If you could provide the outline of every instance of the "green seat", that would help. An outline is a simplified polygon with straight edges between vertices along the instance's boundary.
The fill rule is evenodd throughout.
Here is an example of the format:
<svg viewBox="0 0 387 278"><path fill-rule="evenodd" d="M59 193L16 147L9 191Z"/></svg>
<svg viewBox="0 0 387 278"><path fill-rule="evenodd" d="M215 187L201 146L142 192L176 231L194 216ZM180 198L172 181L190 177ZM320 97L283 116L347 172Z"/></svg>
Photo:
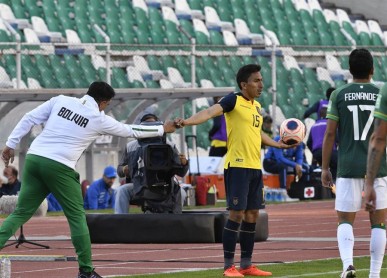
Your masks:
<svg viewBox="0 0 387 278"><path fill-rule="evenodd" d="M89 11L89 20L92 27L95 23L96 24L100 27L103 28L104 24L105 26L105 22L104 18L102 18L100 13L96 13L96 12Z"/></svg>
<svg viewBox="0 0 387 278"><path fill-rule="evenodd" d="M307 43L305 38L304 33L301 32L297 30L291 29L293 30L291 34L292 36L293 43L296 45L306 45Z"/></svg>
<svg viewBox="0 0 387 278"><path fill-rule="evenodd" d="M128 28L134 25L136 21L134 16L134 12L132 8L123 8L121 7L120 15L120 19L121 25L123 29Z"/></svg>
<svg viewBox="0 0 387 278"><path fill-rule="evenodd" d="M10 36L8 35L6 31L0 29L0 42L11 42L12 40ZM9 48L9 46L0 46L0 48Z"/></svg>
<svg viewBox="0 0 387 278"><path fill-rule="evenodd" d="M217 56L216 58L216 62L218 66L218 67L222 68L226 67L230 67L230 61L228 57L224 56Z"/></svg>
<svg viewBox="0 0 387 278"><path fill-rule="evenodd" d="M220 70L215 68L210 68L206 70L210 71L209 72L211 78L210 79L211 81L216 82L218 80L224 81L221 83L225 85L225 83L222 75Z"/></svg>
<svg viewBox="0 0 387 278"><path fill-rule="evenodd" d="M268 88L272 87L272 72L270 67L262 67L261 69L261 73L263 80L264 85L267 89Z"/></svg>
<svg viewBox="0 0 387 278"><path fill-rule="evenodd" d="M130 87L133 88L144 88L144 84L141 82L137 80L133 80L135 81L132 83L130 83Z"/></svg>
<svg viewBox="0 0 387 278"><path fill-rule="evenodd" d="M199 84L200 82L200 80L205 79L209 79L211 78L209 73L206 68L199 65L196 68L196 78Z"/></svg>
<svg viewBox="0 0 387 278"><path fill-rule="evenodd" d="M153 44L166 44L167 42L166 34L164 30L163 26L160 26L160 28L156 28L155 26L152 26L150 32L150 36Z"/></svg>
<svg viewBox="0 0 387 278"><path fill-rule="evenodd" d="M167 55L164 55L160 57L160 60L162 67L163 72L165 76L168 76L167 68L170 67L171 67L177 68L175 61L172 57Z"/></svg>
<svg viewBox="0 0 387 278"><path fill-rule="evenodd" d="M199 10L203 11L204 9L203 1L201 0L190 0L189 3L190 8L193 10Z"/></svg>
<svg viewBox="0 0 387 278"><path fill-rule="evenodd" d="M293 107L294 106L288 105L284 105L280 106L280 107L286 119L287 118L292 118L296 117L297 114Z"/></svg>
<svg viewBox="0 0 387 278"><path fill-rule="evenodd" d="M70 76L72 80L75 87L78 88L86 88L89 86L89 82L85 79L81 66L79 62L74 55L70 55L66 54L63 57Z"/></svg>
<svg viewBox="0 0 387 278"><path fill-rule="evenodd" d="M137 42L140 44L149 44L151 40L150 35L148 28L137 28L136 32Z"/></svg>
<svg viewBox="0 0 387 278"><path fill-rule="evenodd" d="M62 32L63 34L63 29L61 24L59 20L56 16L52 17L50 16L46 16L45 21L49 30L53 32Z"/></svg>
<svg viewBox="0 0 387 278"><path fill-rule="evenodd" d="M175 56L177 68L181 74L184 80L191 80L191 66L189 60L190 58L186 56Z"/></svg>
<svg viewBox="0 0 387 278"><path fill-rule="evenodd" d="M112 70L112 77L114 80L114 81L118 88L129 88L130 86L130 84L126 75L126 73L124 69L116 67L113 67Z"/></svg>
<svg viewBox="0 0 387 278"><path fill-rule="evenodd" d="M201 63L204 68L208 69L212 68L216 68L216 57L207 56L203 56L200 63ZM218 67L219 69L221 68L219 67Z"/></svg>
<svg viewBox="0 0 387 278"><path fill-rule="evenodd" d="M152 80L147 80L146 82L145 80L146 88L160 88L160 84L156 81Z"/></svg>
<svg viewBox="0 0 387 278"><path fill-rule="evenodd" d="M379 34L371 32L371 37L372 45L379 46L384 46L384 44L381 37L380 38Z"/></svg>
<svg viewBox="0 0 387 278"><path fill-rule="evenodd" d="M348 55L343 55L338 57L340 61L340 64L343 69L347 69L348 71L349 67L349 59Z"/></svg>
<svg viewBox="0 0 387 278"><path fill-rule="evenodd" d="M272 94L270 93L266 90L264 90L258 100L259 104L260 103L262 104L260 105L268 111L269 105L273 104L272 103Z"/></svg>
<svg viewBox="0 0 387 278"><path fill-rule="evenodd" d="M256 59L255 59L251 56L242 56L242 60L244 64L255 64L257 63Z"/></svg>
<svg viewBox="0 0 387 278"><path fill-rule="evenodd" d="M28 9L28 13L30 17L34 16L38 16L44 18L44 14L42 6L36 4L36 0L25 0L24 2L24 6Z"/></svg>
<svg viewBox="0 0 387 278"><path fill-rule="evenodd" d="M223 35L218 31L213 30L209 30L210 36L210 41L212 45L225 45L223 38Z"/></svg>
<svg viewBox="0 0 387 278"><path fill-rule="evenodd" d="M379 63L378 59L374 56L373 58L374 64L374 69L373 80L378 81L386 81L386 79L384 75L384 73Z"/></svg>
<svg viewBox="0 0 387 278"><path fill-rule="evenodd" d="M278 35L278 39L279 39L281 45L289 45L293 44L293 41L288 30L284 30L279 27Z"/></svg>
<svg viewBox="0 0 387 278"><path fill-rule="evenodd" d="M360 43L360 41L357 34L356 33L351 24L351 23L344 21L342 24L343 29L357 42L355 43Z"/></svg>
<svg viewBox="0 0 387 278"><path fill-rule="evenodd" d="M320 40L318 34L314 31L316 30L309 30L305 32L306 38L309 46L310 45L320 45Z"/></svg>
<svg viewBox="0 0 387 278"><path fill-rule="evenodd" d="M193 25L191 21L183 19L179 19L179 22L181 26L184 30L190 34L190 36L194 37L195 35L195 33ZM168 22L167 20L166 22Z"/></svg>
<svg viewBox="0 0 387 278"><path fill-rule="evenodd" d="M236 72L237 72L240 68L242 65L242 61L240 57L241 56L230 56L230 59L231 67L235 73Z"/></svg>
<svg viewBox="0 0 387 278"><path fill-rule="evenodd" d="M91 62L91 60L90 56L82 54L83 55L79 55L79 61L83 70L86 81L90 84L96 80L98 80L99 79L95 69Z"/></svg>
<svg viewBox="0 0 387 278"><path fill-rule="evenodd" d="M135 19L138 27L141 28L148 28L149 22L149 20L146 13L143 9L137 7L133 7L133 8L135 15Z"/></svg>
<svg viewBox="0 0 387 278"><path fill-rule="evenodd" d="M18 4L12 3L12 9L14 14L16 18L25 19L23 18L28 18L28 12L27 8L23 5L22 4Z"/></svg>
<svg viewBox="0 0 387 278"><path fill-rule="evenodd" d="M227 67L226 68L222 68L222 70L223 78L226 84L226 86L232 86L230 87L236 86L235 75L234 71L231 68Z"/></svg>
<svg viewBox="0 0 387 278"><path fill-rule="evenodd" d="M214 0L203 0L203 7L208 6L215 8L218 6L216 1ZM191 4L192 0L191 2L190 0L190 6ZM203 8L199 10L204 10Z"/></svg>
<svg viewBox="0 0 387 278"><path fill-rule="evenodd" d="M384 74L387 78L387 56L382 56L380 57L381 67L384 72Z"/></svg>
<svg viewBox="0 0 387 278"><path fill-rule="evenodd" d="M367 46L372 45L372 42L370 37L368 33L364 32L360 32L362 33L358 34L358 38L360 41L360 45Z"/></svg>
<svg viewBox="0 0 387 278"><path fill-rule="evenodd" d="M345 46L349 45L348 41L347 40L341 31L341 28L338 22L334 21L330 21L329 23L331 31L333 36L334 44L340 46Z"/></svg>
<svg viewBox="0 0 387 278"><path fill-rule="evenodd" d="M304 68L303 70L305 82L305 84L307 88L307 93L311 93L318 94L321 92L321 85L317 78L317 75L315 71L311 68Z"/></svg>
<svg viewBox="0 0 387 278"><path fill-rule="evenodd" d="M137 43L137 39L135 31L131 28L126 28L128 29L122 29L122 35L123 43L128 44L135 44Z"/></svg>
<svg viewBox="0 0 387 278"><path fill-rule="evenodd" d="M163 68L158 57L154 55L148 55L146 58L148 65L151 70L163 70Z"/></svg>
<svg viewBox="0 0 387 278"><path fill-rule="evenodd" d="M35 78L33 79L39 80L40 78L40 73L35 63L33 61L32 63L31 56L29 55L22 55L21 58L22 73L27 77Z"/></svg>
<svg viewBox="0 0 387 278"><path fill-rule="evenodd" d="M65 61L61 59L58 55L51 54L49 57L50 63L53 70L55 76L59 84L60 88L73 88L75 87L74 83L73 83L69 72L66 66L65 65Z"/></svg>
<svg viewBox="0 0 387 278"><path fill-rule="evenodd" d="M201 32L197 31L195 31L196 43L200 45L206 45L210 44L210 38L205 34Z"/></svg>
<svg viewBox="0 0 387 278"><path fill-rule="evenodd" d="M183 41L180 36L180 34L177 25L173 22L169 20L165 20L166 36L167 40L169 44L181 44Z"/></svg>

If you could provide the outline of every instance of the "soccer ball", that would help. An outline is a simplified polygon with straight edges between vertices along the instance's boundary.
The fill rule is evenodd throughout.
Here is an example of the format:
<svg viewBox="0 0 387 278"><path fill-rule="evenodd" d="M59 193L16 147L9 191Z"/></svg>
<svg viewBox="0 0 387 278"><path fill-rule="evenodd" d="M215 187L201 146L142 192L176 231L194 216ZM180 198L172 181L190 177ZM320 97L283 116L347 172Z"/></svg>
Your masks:
<svg viewBox="0 0 387 278"><path fill-rule="evenodd" d="M280 137L284 143L290 145L294 144L299 143L303 140L306 134L306 130L305 125L298 119L294 118L290 118L283 121L280 127Z"/></svg>

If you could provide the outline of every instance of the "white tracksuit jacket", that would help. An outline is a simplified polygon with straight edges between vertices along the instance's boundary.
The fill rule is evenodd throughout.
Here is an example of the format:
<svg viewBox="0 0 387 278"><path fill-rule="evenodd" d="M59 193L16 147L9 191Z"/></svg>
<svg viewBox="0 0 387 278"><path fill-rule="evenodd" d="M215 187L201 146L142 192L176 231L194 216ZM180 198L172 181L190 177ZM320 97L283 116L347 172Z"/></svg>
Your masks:
<svg viewBox="0 0 387 278"><path fill-rule="evenodd" d="M131 137L140 138L162 136L164 132L163 126L153 126L127 125L119 122L99 110L98 106L94 98L86 95L81 98L70 97L62 95L52 98L26 114L19 122L9 136L6 145L14 150L20 141L30 130L33 126L45 123L43 131L35 139L28 150L28 154L33 154L48 158L64 164L73 169L85 149L99 136L103 134L113 135L123 137Z"/></svg>

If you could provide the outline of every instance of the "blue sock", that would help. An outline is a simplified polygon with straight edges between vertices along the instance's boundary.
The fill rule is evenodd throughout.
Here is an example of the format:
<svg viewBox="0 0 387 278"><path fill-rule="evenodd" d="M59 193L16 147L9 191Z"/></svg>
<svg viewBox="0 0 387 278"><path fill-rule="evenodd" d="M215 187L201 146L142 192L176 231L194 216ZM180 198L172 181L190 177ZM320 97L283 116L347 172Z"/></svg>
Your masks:
<svg viewBox="0 0 387 278"><path fill-rule="evenodd" d="M251 262L252 254L254 246L255 230L256 223L250 223L242 221L241 227L240 230L240 238L241 254L241 258L240 267L243 269L248 268L252 264Z"/></svg>
<svg viewBox="0 0 387 278"><path fill-rule="evenodd" d="M238 231L240 224L240 223L232 221L233 220L228 219L225 225L223 232L223 236L222 241L223 241L224 261L224 269L226 269L234 265L234 257L236 246L237 241Z"/></svg>

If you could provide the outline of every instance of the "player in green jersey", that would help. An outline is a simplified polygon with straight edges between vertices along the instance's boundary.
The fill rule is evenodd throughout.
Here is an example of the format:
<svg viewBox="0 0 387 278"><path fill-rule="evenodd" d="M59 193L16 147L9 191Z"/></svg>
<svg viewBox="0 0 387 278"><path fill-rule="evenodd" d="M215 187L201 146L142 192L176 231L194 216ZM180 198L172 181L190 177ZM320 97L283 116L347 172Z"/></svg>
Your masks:
<svg viewBox="0 0 387 278"><path fill-rule="evenodd" d="M329 163L337 129L339 141L337 178L336 183L336 195L335 208L337 212L338 220L337 237L340 254L343 266L342 278L355 277L356 271L353 265L353 252L354 242L353 225L357 211L361 210L362 192L365 180L368 146L372 131L375 103L378 96L379 90L376 86L370 83L373 73L373 57L367 49L354 49L349 56L349 68L354 81L337 89L331 95L327 114L328 122L323 144L322 173L322 180L323 186L333 186L333 180L329 168ZM376 177L375 186L378 196L386 196L378 200L377 207L377 213L370 213L370 219L372 228L370 246L371 261L369 277L379 277L386 243L386 232L384 222L384 212L387 207L387 168L385 158Z"/></svg>
<svg viewBox="0 0 387 278"><path fill-rule="evenodd" d="M381 195L376 186L374 185L378 185L379 179L377 178L378 172L381 166L386 160L386 147L387 125L387 83L380 90L375 107L374 115L375 119L374 124L374 131L371 136L369 148L368 152L367 169L365 192L365 198L366 210L373 214L374 224L384 223L385 217L385 210L380 208L380 202L386 202L387 195L384 191ZM379 253L378 264L382 264L384 252L386 235L384 231L373 229L373 231L381 233L382 241L378 240L375 244L380 245L378 244L382 243L380 247L373 251ZM376 271L375 275L369 277L379 277L380 273Z"/></svg>

